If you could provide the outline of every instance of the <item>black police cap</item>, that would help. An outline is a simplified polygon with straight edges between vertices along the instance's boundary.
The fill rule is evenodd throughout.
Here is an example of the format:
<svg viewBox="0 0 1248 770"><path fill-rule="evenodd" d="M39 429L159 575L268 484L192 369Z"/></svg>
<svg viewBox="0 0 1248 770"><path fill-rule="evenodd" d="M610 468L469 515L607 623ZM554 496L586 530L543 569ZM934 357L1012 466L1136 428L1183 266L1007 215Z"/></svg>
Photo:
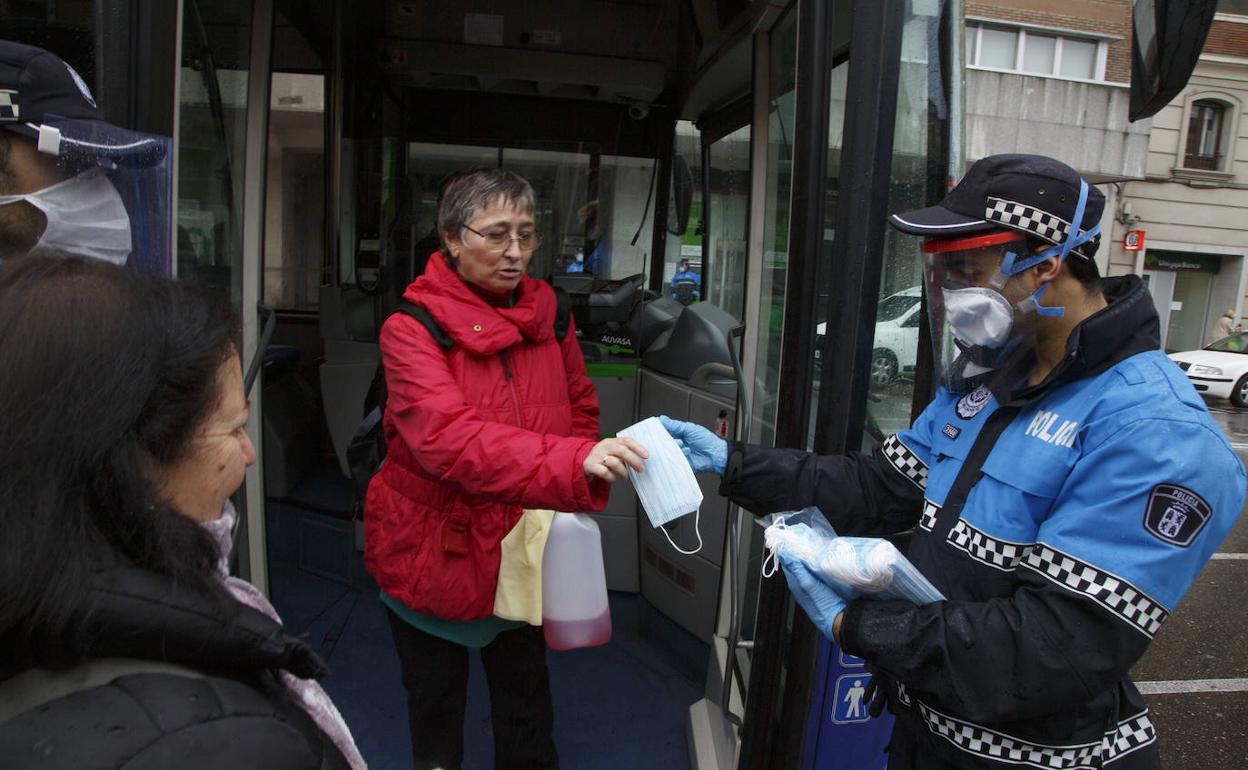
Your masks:
<svg viewBox="0 0 1248 770"><path fill-rule="evenodd" d="M85 129L82 137L62 137L66 147L77 154L145 164L163 158L164 148L161 142L114 126L103 120L96 102L86 82L68 63L44 49L8 40L0 40L0 127L38 142L46 124L56 128L68 120ZM63 152L58 144L57 154Z"/></svg>
<svg viewBox="0 0 1248 770"><path fill-rule="evenodd" d="M889 221L896 228L906 233L930 237L946 237L1002 229L1019 231L1055 245L1063 242L1069 233L1079 197L1081 177L1074 169L1059 161L1045 156L1020 154L1001 154L986 157L974 163L960 182L935 206L890 216ZM1106 202L1103 193L1089 184L1087 203L1079 227L1081 232L1098 225ZM1085 257L1094 255L1099 238L1075 248L1075 253Z"/></svg>

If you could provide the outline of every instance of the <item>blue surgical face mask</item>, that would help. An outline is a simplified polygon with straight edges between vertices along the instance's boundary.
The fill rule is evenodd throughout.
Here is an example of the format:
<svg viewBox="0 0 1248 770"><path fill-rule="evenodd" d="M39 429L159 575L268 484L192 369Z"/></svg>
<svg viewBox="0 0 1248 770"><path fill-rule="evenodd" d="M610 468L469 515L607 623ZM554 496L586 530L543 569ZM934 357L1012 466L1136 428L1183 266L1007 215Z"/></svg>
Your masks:
<svg viewBox="0 0 1248 770"><path fill-rule="evenodd" d="M688 461L679 447L657 418L651 417L617 432L618 436L631 438L645 447L649 455L645 463L645 472L640 474L629 468L629 475L644 510L652 525L661 531L675 550L687 555L696 554L702 547L698 517L703 497L701 490ZM663 525L690 513L695 513L695 532L698 538L698 547L691 551L684 550L675 544Z"/></svg>

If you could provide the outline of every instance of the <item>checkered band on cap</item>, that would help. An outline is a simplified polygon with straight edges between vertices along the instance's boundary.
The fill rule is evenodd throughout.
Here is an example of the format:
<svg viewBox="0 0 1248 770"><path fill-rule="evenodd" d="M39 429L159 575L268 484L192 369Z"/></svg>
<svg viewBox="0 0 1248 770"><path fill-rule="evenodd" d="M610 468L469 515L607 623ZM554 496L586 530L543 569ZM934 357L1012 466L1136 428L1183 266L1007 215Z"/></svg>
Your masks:
<svg viewBox="0 0 1248 770"><path fill-rule="evenodd" d="M1065 241L1071 229L1071 224L1060 217L1029 205L994 197L988 195L985 219L996 222L1013 229L1026 231L1052 244L1059 244ZM1073 250L1083 255L1081 246Z"/></svg>
<svg viewBox="0 0 1248 770"><path fill-rule="evenodd" d="M0 89L0 122L15 122L20 120L20 106L17 101L18 91L7 89Z"/></svg>
<svg viewBox="0 0 1248 770"><path fill-rule="evenodd" d="M1067 745L1046 745L1032 743L1023 739L939 712L920 701L919 706L922 716L930 731L960 749L981 759L994 760L1008 766L1022 766L1052 770L1089 770L1102 767L1122 756L1156 741L1156 732L1146 710L1125 720L1106 733L1100 741Z"/></svg>
<svg viewBox="0 0 1248 770"><path fill-rule="evenodd" d="M1155 600L1125 580L1042 543L1038 543L1024 557L1023 564L1068 590L1085 595L1098 603L1122 620L1151 639L1168 616L1168 610Z"/></svg>
<svg viewBox="0 0 1248 770"><path fill-rule="evenodd" d="M949 543L965 552L975 560L1005 572L1014 572L1023 553L1033 544L1024 544L991 537L968 523L963 519L959 519L947 536Z"/></svg>
<svg viewBox="0 0 1248 770"><path fill-rule="evenodd" d="M919 524L920 528L928 532L932 531L936 523L937 517L941 508L930 501L925 500Z"/></svg>
<svg viewBox="0 0 1248 770"><path fill-rule="evenodd" d="M882 451L886 459L892 464L894 468L913 483L920 489L925 489L928 475L927 465L894 434L888 437L882 445Z"/></svg>

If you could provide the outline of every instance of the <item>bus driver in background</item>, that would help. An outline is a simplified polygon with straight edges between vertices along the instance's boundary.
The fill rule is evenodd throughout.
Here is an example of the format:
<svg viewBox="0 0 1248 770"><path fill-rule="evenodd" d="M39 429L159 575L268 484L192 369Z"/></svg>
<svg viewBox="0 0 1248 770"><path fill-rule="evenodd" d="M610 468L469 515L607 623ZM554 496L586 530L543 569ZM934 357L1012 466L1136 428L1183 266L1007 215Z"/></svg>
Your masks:
<svg viewBox="0 0 1248 770"><path fill-rule="evenodd" d="M167 242L169 184L166 142L119 128L103 121L91 91L78 73L64 61L44 49L0 39L0 152L0 260L18 258L34 251L53 251L98 258L117 264L127 264L132 250L132 221L115 181L126 176L131 209L152 207L153 216L137 225L152 224L151 232L142 232L146 250L163 257L160 245Z"/></svg>

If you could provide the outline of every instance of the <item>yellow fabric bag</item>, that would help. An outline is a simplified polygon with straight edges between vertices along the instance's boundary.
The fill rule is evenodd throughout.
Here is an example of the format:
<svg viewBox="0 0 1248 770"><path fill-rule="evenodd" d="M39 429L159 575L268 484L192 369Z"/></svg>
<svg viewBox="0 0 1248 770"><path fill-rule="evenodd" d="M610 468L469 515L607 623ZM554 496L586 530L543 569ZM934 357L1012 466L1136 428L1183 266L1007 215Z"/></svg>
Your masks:
<svg viewBox="0 0 1248 770"><path fill-rule="evenodd" d="M533 625L542 625L542 583L541 568L544 549L554 515L552 510L526 509L517 523L501 542L501 556L494 610L495 615L503 619L524 621Z"/></svg>

